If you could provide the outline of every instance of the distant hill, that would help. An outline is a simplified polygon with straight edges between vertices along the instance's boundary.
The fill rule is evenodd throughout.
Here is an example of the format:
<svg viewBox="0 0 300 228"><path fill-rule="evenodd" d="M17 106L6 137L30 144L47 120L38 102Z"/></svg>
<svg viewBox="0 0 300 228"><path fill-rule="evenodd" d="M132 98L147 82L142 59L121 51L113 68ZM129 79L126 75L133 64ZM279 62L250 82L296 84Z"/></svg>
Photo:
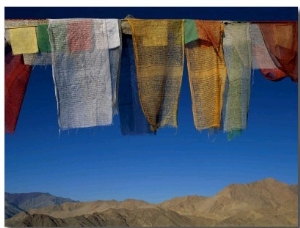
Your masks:
<svg viewBox="0 0 300 228"><path fill-rule="evenodd" d="M46 214L58 218L64 218L82 215L85 214L91 214L97 212L103 212L109 209L131 209L129 210L137 209L152 208L156 208L156 206L141 200L128 199L120 202L114 200L110 200L106 201L100 200L88 202L69 202L58 205L53 206L39 209L33 209L29 210L29 214Z"/></svg>
<svg viewBox="0 0 300 228"><path fill-rule="evenodd" d="M117 226L221 226L267 226L272 227L276 226L293 227L297 227L298 223L298 185L288 185L271 178L268 178L263 180L247 184L231 184L212 197L193 196L177 197L163 202L159 204L153 204L140 200L129 199L124 201L119 202L114 200L107 201L79 202L67 202L57 205L36 209L29 209L27 213L22 212L5 221L7 226Z"/></svg>
<svg viewBox="0 0 300 228"><path fill-rule="evenodd" d="M9 218L23 211L23 210L18 207L17 205L11 204L7 202L5 202L5 219Z"/></svg>
<svg viewBox="0 0 300 228"><path fill-rule="evenodd" d="M57 205L68 202L77 202L79 201L75 201L68 198L57 197L52 195L48 193L35 192L29 193L10 193L6 192L5 195L5 218L9 218L18 213L22 211L26 211L30 209L37 208L42 208Z"/></svg>
<svg viewBox="0 0 300 228"><path fill-rule="evenodd" d="M203 226L210 224L211 220L204 218L197 218L191 219L185 216L180 215L176 212L159 208L148 208L146 209L109 209L104 212L65 218L56 218L48 215L40 214L30 214L26 215L21 213L11 218L6 220L6 226L13 227L15 226L20 227L28 226L29 227L66 227L100 227L102 226L107 227L111 226L124 227L160 227L158 226L167 227L193 226L196 221Z"/></svg>

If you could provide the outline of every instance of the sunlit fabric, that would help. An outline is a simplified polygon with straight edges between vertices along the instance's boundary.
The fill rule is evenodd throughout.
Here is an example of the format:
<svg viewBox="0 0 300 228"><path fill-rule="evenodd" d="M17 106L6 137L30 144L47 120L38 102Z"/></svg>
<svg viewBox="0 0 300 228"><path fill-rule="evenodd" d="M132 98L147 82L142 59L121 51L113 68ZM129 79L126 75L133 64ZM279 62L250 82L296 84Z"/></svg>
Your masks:
<svg viewBox="0 0 300 228"><path fill-rule="evenodd" d="M112 124L113 109L112 98L112 89L109 56L109 48L106 21L101 19L54 19L49 21L49 32L52 56L52 67L57 103L59 128L63 130L67 129L89 127Z"/></svg>
<svg viewBox="0 0 300 228"><path fill-rule="evenodd" d="M270 79L271 80L277 80L282 78L286 76L286 74L281 70L277 67L272 59L264 41L261 31L258 25L256 24L250 24L249 33L250 33L252 49L252 69L259 69L263 72L264 76Z"/></svg>
<svg viewBox="0 0 300 228"><path fill-rule="evenodd" d="M25 65L23 64L22 55L12 55L10 50L5 56L5 132L10 133L14 133L15 131L19 115L24 97L29 79L31 71L31 66Z"/></svg>
<svg viewBox="0 0 300 228"><path fill-rule="evenodd" d="M248 112L249 108L250 92L251 70L251 41L249 31L249 23L230 23L224 25L224 33L225 33L223 41L224 56L227 70L227 76L224 99L224 131L228 133L228 139L230 140L241 134L241 130L246 129L247 125Z"/></svg>
<svg viewBox="0 0 300 228"><path fill-rule="evenodd" d="M195 20L186 19L185 21L184 19L184 28L185 40L185 44L187 44L188 43L196 40L199 39L197 30L195 22Z"/></svg>
<svg viewBox="0 0 300 228"><path fill-rule="evenodd" d="M25 27L23 28L17 28L9 29L9 34L12 51L14 55L30 53L37 53L38 51L37 39L36 32L36 28L34 27Z"/></svg>
<svg viewBox="0 0 300 228"><path fill-rule="evenodd" d="M273 72L268 69L261 69L262 72L265 77L271 80L277 80L287 76L291 77L294 82L298 82L298 22L277 22L275 23L257 23L261 31L268 50L275 64L285 75L281 73L279 75L277 71Z"/></svg>
<svg viewBox="0 0 300 228"><path fill-rule="evenodd" d="M132 32L135 57L139 96L142 108L147 120L151 126L151 130L154 131L160 127L167 126L177 127L177 115L179 95L181 86L183 72L184 50L184 25L183 20L150 20L128 19Z"/></svg>
<svg viewBox="0 0 300 228"><path fill-rule="evenodd" d="M216 21L204 21L196 20L198 35L200 39L186 44L186 54L190 87L191 92L194 123L197 130L201 130L211 128L219 128L221 119L222 101L226 77L226 68L223 54L222 43L223 34L224 30L222 22Z"/></svg>
<svg viewBox="0 0 300 228"><path fill-rule="evenodd" d="M133 44L131 35L123 35L122 42L123 40L122 52L121 67L120 80L119 78L118 102L119 112L121 127L121 131L123 135L138 135L147 134L151 133L150 126L146 119L142 110L139 98L138 91L136 72L135 61L134 57Z"/></svg>

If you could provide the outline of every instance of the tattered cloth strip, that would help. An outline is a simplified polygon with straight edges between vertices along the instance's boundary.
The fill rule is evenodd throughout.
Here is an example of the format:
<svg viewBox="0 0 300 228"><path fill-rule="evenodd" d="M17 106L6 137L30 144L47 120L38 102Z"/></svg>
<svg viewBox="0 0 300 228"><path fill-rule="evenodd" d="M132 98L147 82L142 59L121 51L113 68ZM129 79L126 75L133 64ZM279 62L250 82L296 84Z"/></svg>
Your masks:
<svg viewBox="0 0 300 228"><path fill-rule="evenodd" d="M229 24L225 24L224 31L225 35L223 41L224 56L227 69L227 76L224 100L224 131L229 133L227 134L229 140L241 134L242 130L246 128L247 124L248 111L249 107L250 93L251 69L251 41L249 33L249 23L231 23Z"/></svg>
<svg viewBox="0 0 300 228"><path fill-rule="evenodd" d="M263 72L265 72L263 75L271 80L277 80L286 76L286 74L277 67L272 59L264 41L261 31L257 24L250 24L249 32L250 34L252 46L252 69L259 69Z"/></svg>
<svg viewBox="0 0 300 228"><path fill-rule="evenodd" d="M139 98L137 81L135 64L133 47L132 36L130 35L123 35L123 43L121 65L121 70L119 84L119 92L118 103L120 119L121 127L121 131L123 135L138 135L147 134L151 133L150 126L146 119L142 110Z"/></svg>
<svg viewBox="0 0 300 228"><path fill-rule="evenodd" d="M59 128L63 130L67 129L88 127L112 124L112 117L113 113L112 106L112 89L109 58L109 46L106 20L102 19L54 19L49 21L49 33L51 46L53 65L52 65L57 103Z"/></svg>
<svg viewBox="0 0 300 228"><path fill-rule="evenodd" d="M160 127L167 125L177 127L177 115L179 95L181 86L183 72L184 50L184 41L183 20L149 20L127 19L131 26L134 48L137 76L139 95L142 108L147 120L151 126L151 130L154 131Z"/></svg>
<svg viewBox="0 0 300 228"><path fill-rule="evenodd" d="M37 41L36 32L36 28L34 27L25 27L23 28L17 28L11 29L9 30L10 42L12 47L12 51L14 55L32 53L37 53L38 51Z"/></svg>
<svg viewBox="0 0 300 228"><path fill-rule="evenodd" d="M187 44L188 43L196 40L199 39L197 30L195 22L195 20L186 19L185 21L184 19L184 28L185 40L185 44Z"/></svg>
<svg viewBox="0 0 300 228"><path fill-rule="evenodd" d="M277 22L275 23L257 23L262 33L265 42L269 52L275 64L279 69L285 73L285 75L276 75L276 71L275 73L267 69L263 69L261 70L265 77L271 80L276 80L280 79L285 76L290 76L293 82L298 82L298 22Z"/></svg>
<svg viewBox="0 0 300 228"><path fill-rule="evenodd" d="M201 130L211 128L219 128L221 119L222 101L226 77L226 68L223 54L222 43L224 28L222 22L218 21L207 21L195 20L200 40L197 40L186 44L186 54L190 87L191 92L194 123L197 130Z"/></svg>
<svg viewBox="0 0 300 228"><path fill-rule="evenodd" d="M120 21L116 19L106 19L107 32L108 36L109 54L110 71L111 75L112 89L113 114L115 115L118 114L117 96L118 82L120 71L120 64L122 48L121 43L120 44L121 38Z"/></svg>
<svg viewBox="0 0 300 228"><path fill-rule="evenodd" d="M14 133L17 123L20 111L26 90L30 75L31 67L23 64L22 55L12 55L11 50L5 55L5 132L10 133Z"/></svg>

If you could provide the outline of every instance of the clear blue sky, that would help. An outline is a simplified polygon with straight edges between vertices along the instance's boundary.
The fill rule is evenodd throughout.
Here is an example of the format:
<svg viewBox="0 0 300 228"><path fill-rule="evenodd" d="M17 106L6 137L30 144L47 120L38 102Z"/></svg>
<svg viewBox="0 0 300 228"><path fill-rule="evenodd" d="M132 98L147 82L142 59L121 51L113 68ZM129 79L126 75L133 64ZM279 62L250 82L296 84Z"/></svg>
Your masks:
<svg viewBox="0 0 300 228"><path fill-rule="evenodd" d="M102 199L110 199L123 200L127 198L141 199L155 203L178 196L191 195L212 196L230 183L246 183L270 177L289 184L298 184L298 85L287 78L279 82L271 82L264 78L259 71L255 71L251 92L248 128L241 136L229 142L223 132L209 137L206 131L198 132L193 124L190 95L186 67L184 73L178 113L179 123L178 129L166 128L159 130L156 136L121 136L119 116L114 117L114 126L82 129L59 132L58 128L56 103L51 68L35 67L32 72L23 104L15 134L5 134L5 192L48 192L55 195L83 201ZM58 9L22 10L16 9L6 9L6 18L64 18L73 17L124 18L128 13L137 18L185 18L241 20L247 21L264 20L297 20L297 10L261 9L207 9L177 8L172 10L131 8L114 10L95 8L66 10Z"/></svg>

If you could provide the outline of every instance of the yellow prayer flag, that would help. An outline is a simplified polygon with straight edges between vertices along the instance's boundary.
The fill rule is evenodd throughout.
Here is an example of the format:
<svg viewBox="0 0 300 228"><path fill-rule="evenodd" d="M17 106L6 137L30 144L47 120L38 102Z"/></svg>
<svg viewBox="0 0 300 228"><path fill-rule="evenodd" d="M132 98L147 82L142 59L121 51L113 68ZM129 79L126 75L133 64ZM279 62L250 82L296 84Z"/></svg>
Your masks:
<svg viewBox="0 0 300 228"><path fill-rule="evenodd" d="M184 20L154 20L132 19L128 19L132 32L133 43L135 58L137 80L139 97L142 109L147 120L151 127L151 131L155 131L159 128L168 125L168 126L177 127L177 118L179 97L181 86L183 73L184 53Z"/></svg>
<svg viewBox="0 0 300 228"><path fill-rule="evenodd" d="M17 28L11 29L9 30L10 36L10 40L12 48L12 51L14 55L22 54L37 53L38 51L37 39L36 34L36 28L34 27L26 27L22 28Z"/></svg>
<svg viewBox="0 0 300 228"><path fill-rule="evenodd" d="M223 45L222 41L224 29L222 21L209 21L195 20L195 24L198 32L199 39L188 43L185 46L186 55L192 102L192 106L195 128L200 131L208 128L218 129L220 126L223 102L223 95L225 87L226 77L226 67L223 52Z"/></svg>

